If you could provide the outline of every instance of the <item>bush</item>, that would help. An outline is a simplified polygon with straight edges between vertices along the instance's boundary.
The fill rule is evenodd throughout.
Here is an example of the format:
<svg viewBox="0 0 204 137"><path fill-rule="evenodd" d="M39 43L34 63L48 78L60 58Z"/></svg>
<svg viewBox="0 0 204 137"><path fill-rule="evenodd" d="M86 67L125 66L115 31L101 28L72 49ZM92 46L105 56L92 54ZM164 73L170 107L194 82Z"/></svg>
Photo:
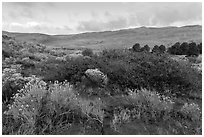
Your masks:
<svg viewBox="0 0 204 137"><path fill-rule="evenodd" d="M201 111L198 105L194 103L185 103L181 109L180 108L180 112L186 117L184 118L188 118L195 122L201 121L200 120L202 116L201 115Z"/></svg>
<svg viewBox="0 0 204 137"><path fill-rule="evenodd" d="M201 43L197 45L199 50L199 54L202 54L202 43Z"/></svg>
<svg viewBox="0 0 204 137"><path fill-rule="evenodd" d="M150 52L150 47L147 45L146 45L140 49L142 50L140 51L146 52Z"/></svg>
<svg viewBox="0 0 204 137"><path fill-rule="evenodd" d="M180 49L182 53L182 55L187 55L189 48L189 44L187 42L183 42L180 46Z"/></svg>
<svg viewBox="0 0 204 137"><path fill-rule="evenodd" d="M82 51L82 53L83 56L88 56L92 57L93 55L93 53L92 49L88 49L88 48Z"/></svg>
<svg viewBox="0 0 204 137"><path fill-rule="evenodd" d="M2 56L3 60L6 58L12 57L13 55L11 51L7 51L3 49L2 50Z"/></svg>
<svg viewBox="0 0 204 137"><path fill-rule="evenodd" d="M155 45L152 50L152 53L159 53L160 51L160 49L158 45Z"/></svg>
<svg viewBox="0 0 204 137"><path fill-rule="evenodd" d="M24 77L20 74L20 66L18 65L12 67L15 67L13 68L6 68L3 70L2 77L2 102L6 104L10 103L12 102L10 102L12 98L18 91L19 90L21 89L28 80L30 78Z"/></svg>
<svg viewBox="0 0 204 137"><path fill-rule="evenodd" d="M191 42L190 44L189 42L189 49L187 53L188 56L194 56L192 55L197 56L199 55L199 51L198 47L197 47L195 42Z"/></svg>
<svg viewBox="0 0 204 137"><path fill-rule="evenodd" d="M134 52L140 52L141 50L140 45L141 44L138 43L134 44L132 48Z"/></svg>
<svg viewBox="0 0 204 137"><path fill-rule="evenodd" d="M168 48L168 53L175 55L181 55L180 44L179 42L176 42L174 45Z"/></svg>
<svg viewBox="0 0 204 137"><path fill-rule="evenodd" d="M157 92L151 91L144 89L140 90L130 90L129 95L121 97L114 97L107 101L106 101L109 106L114 108L113 114L113 118L111 122L111 127L118 132L122 134L140 134L142 131L142 134L201 134L201 113L200 109L197 104L194 103L190 104L186 103L185 105L181 106L181 109L177 110L175 109L178 102L174 102L173 99L159 94ZM141 130L136 130L138 128ZM186 119L192 120L190 121ZM133 127L137 127L136 129Z"/></svg>
<svg viewBox="0 0 204 137"><path fill-rule="evenodd" d="M108 76L109 81L107 87L111 89L119 88L121 93L125 95L124 89L128 88L135 89L145 88L150 89L155 89L162 93L164 91L169 88L169 94L172 93L179 95L183 94L187 95L192 89L195 92L200 92L201 86L201 77L199 73L192 69L190 65L184 64L173 60L166 55L159 55L149 53L141 52L136 53L126 50L112 50L108 51L104 51L97 56L93 58L87 58L79 57L75 59L70 59L66 61L58 61L56 60L43 62L41 67L40 72L35 73L42 76L45 81L53 81L57 80L61 81L66 80L73 84L80 82L82 82L82 78L84 74L87 69L93 69L97 68L101 70L104 74ZM119 94L114 92L117 90L112 90L114 94ZM193 77L194 81L191 80Z"/></svg>
<svg viewBox="0 0 204 137"><path fill-rule="evenodd" d="M46 95L45 84L37 79L32 79L30 82L25 85L25 88L21 89L18 94L17 92L14 97L14 103L11 104L13 105L9 105L9 110L3 113L7 115L7 116L11 115L15 121L19 121L20 120L21 125L14 130L13 132L18 132L18 134L34 134L36 127L35 128L37 121L38 117L40 114L40 110L42 107L42 98Z"/></svg>
<svg viewBox="0 0 204 137"><path fill-rule="evenodd" d="M75 124L82 125L87 131L88 126L91 126L90 122L98 122L102 125L103 121L104 114L103 110L104 102L102 102L100 98L96 98L93 100L88 100L80 98L75 91L72 85L66 82L60 83L56 81L56 82L47 89L47 85L45 82L38 79L34 79L25 85L25 86L19 93L15 95L14 99L15 99L13 104L9 106L9 111L4 112L4 116L13 118L14 121L20 121L21 125L20 123L14 131L14 125L10 127L7 127L7 130L12 129L14 134L51 134L53 130L54 130L60 126L71 125ZM6 129L5 124L10 121L4 121L3 125Z"/></svg>
<svg viewBox="0 0 204 137"><path fill-rule="evenodd" d="M166 47L164 45L160 45L159 47L160 53L164 53L166 51Z"/></svg>
<svg viewBox="0 0 204 137"><path fill-rule="evenodd" d="M196 44L195 42L191 42L191 43L184 42L181 44L178 42L176 43L172 46L168 48L168 53L175 55L181 55L194 56L198 56L201 52L202 54L202 43L197 45Z"/></svg>

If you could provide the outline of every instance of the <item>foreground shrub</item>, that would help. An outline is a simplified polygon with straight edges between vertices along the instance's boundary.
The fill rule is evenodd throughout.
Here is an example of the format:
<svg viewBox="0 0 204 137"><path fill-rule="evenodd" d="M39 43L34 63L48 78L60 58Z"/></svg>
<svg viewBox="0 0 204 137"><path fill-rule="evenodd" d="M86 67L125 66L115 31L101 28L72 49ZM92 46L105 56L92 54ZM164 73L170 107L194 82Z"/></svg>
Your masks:
<svg viewBox="0 0 204 137"><path fill-rule="evenodd" d="M2 78L2 99L3 103L9 103L13 95L15 95L18 91L19 90L23 87L26 82L28 82L29 78L27 77L23 77L20 72L21 66L17 65L13 65L12 68L7 68L3 69Z"/></svg>
<svg viewBox="0 0 204 137"><path fill-rule="evenodd" d="M64 126L72 124L82 124L87 131L91 121L97 123L101 126L103 122L104 113L102 109L104 105L100 98L92 100L83 99L78 96L73 87L66 82L60 83L56 82L47 89L47 84L43 81L37 78L36 78L26 84L24 88L20 90L18 94L16 94L14 98L14 102L9 106L9 110L4 112L4 117L8 119L3 122L3 126L9 133L16 134L52 134L53 131L60 126ZM7 127L7 125L11 120L20 122L20 124ZM101 130L99 127L99 131Z"/></svg>
<svg viewBox="0 0 204 137"><path fill-rule="evenodd" d="M182 107L180 111L181 111L182 115L183 113L186 118L190 118L191 120L197 122L195 121L200 122L201 118L201 111L198 105L194 103L185 103L183 107Z"/></svg>
<svg viewBox="0 0 204 137"><path fill-rule="evenodd" d="M39 81L39 79L32 79L31 81L26 84L24 88L19 91L14 97L14 102L10 105L9 106L9 110L5 112L4 112L7 116L11 115L15 122L16 121L20 121L21 125L19 125L19 127L14 130L17 130L12 132L15 132L17 134L34 134L36 129L36 124L38 117L40 114L40 109L42 109L42 101L46 94L46 90L45 89L46 83L42 82L44 81ZM6 120L4 124L7 122Z"/></svg>
<svg viewBox="0 0 204 137"><path fill-rule="evenodd" d="M108 103L110 107L114 107L114 111L113 118L111 123L111 127L118 132L122 134L130 134L129 132L133 132L134 128L132 127L136 127L140 129L140 131L134 131L134 134L138 134L142 131L142 134L201 134L201 126L202 128L201 120L202 122L201 115L201 111L197 104L194 103L190 104L186 103L178 110L175 109L177 105L171 98L163 96L155 92L143 89L138 91L130 91L130 94L128 96L113 98ZM130 128L124 133L123 128ZM128 125L133 125L129 127Z"/></svg>

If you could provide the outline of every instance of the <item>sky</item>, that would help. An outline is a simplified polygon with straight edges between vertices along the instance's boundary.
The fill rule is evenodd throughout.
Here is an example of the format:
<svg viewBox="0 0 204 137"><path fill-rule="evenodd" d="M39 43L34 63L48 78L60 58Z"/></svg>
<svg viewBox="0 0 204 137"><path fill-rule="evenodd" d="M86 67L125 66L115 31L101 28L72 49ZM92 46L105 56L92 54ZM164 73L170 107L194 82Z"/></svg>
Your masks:
<svg viewBox="0 0 204 137"><path fill-rule="evenodd" d="M175 2L168 2L162 3L156 2L152 3L148 2L144 3L140 2L116 2L105 2L101 3L97 2L96 3L90 2L83 3L59 2L17 2L2 2L2 29L6 31L17 32L35 33L56 34L73 34L86 32L101 31L105 31L123 29L140 27L144 26L149 27L181 26L188 25L202 25L202 3L183 2L179 3Z"/></svg>

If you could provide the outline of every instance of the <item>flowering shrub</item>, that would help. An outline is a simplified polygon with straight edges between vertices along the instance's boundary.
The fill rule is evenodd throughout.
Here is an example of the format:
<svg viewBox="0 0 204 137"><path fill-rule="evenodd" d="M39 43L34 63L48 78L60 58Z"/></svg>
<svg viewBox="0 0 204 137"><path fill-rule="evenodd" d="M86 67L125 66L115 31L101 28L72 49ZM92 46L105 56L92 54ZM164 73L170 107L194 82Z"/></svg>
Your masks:
<svg viewBox="0 0 204 137"><path fill-rule="evenodd" d="M136 121L135 126L141 125L143 123L149 124L146 128L145 134L149 134L147 131L155 129L154 134L201 134L201 113L200 109L198 105L194 103L187 103L178 111L185 117L181 117L174 108L176 104L170 97L166 97L155 92L144 89L140 90L129 90L129 95L115 99L113 97L112 100L116 100L110 102L114 108L113 119L112 117L111 126L114 130L119 132L124 124L126 125L130 124L134 124L134 121ZM187 120L186 122L186 118L193 120L190 122ZM175 115L175 111L176 113L178 115Z"/></svg>
<svg viewBox="0 0 204 137"><path fill-rule="evenodd" d="M168 97L163 96L153 91L151 91L144 89L140 89L142 90L131 91L127 97L126 98L127 102L126 106L131 105L129 106L130 114L130 118L135 119L135 118L140 119L142 119L148 122L149 120L154 121L161 120L165 120L169 118L170 117L170 113L173 109L174 102Z"/></svg>
<svg viewBox="0 0 204 137"><path fill-rule="evenodd" d="M7 101L6 102L10 101L10 99L16 92L17 94L17 90L21 89L27 80L27 78L25 78L19 73L20 69L21 66L19 65L13 65L12 68L7 68L3 69L2 78L2 98L3 102Z"/></svg>
<svg viewBox="0 0 204 137"><path fill-rule="evenodd" d="M185 103L183 107L182 107L180 111L183 115L184 114L185 117L189 118L194 121L199 121L201 118L201 111L198 105L194 103Z"/></svg>
<svg viewBox="0 0 204 137"><path fill-rule="evenodd" d="M46 94L46 89L45 91L46 83L37 78L33 76L34 77L28 78L29 82L13 97L14 101L13 103L8 105L9 106L9 110L4 112L4 114L8 115L12 115L14 119L16 121L20 119L21 123L21 128L18 129L19 134L34 134L36 123L39 113L40 115L40 110L42 103L42 99Z"/></svg>
<svg viewBox="0 0 204 137"><path fill-rule="evenodd" d="M97 121L101 124L103 124L104 111L102 110L104 105L100 98L92 100L80 98L75 90L72 85L71 85L65 81L65 82L60 83L56 81L55 83L50 85L48 90L48 85L43 81L38 78L33 77L14 97L14 102L9 106L9 110L4 112L4 115L9 116L9 115L13 116L14 120L16 121L20 119L22 128L18 128L18 134L38 134L50 132L54 129L56 125L63 123L82 122L88 123L91 121ZM83 121L83 117L88 120ZM86 124L83 126L88 127Z"/></svg>
<svg viewBox="0 0 204 137"><path fill-rule="evenodd" d="M99 85L107 85L108 81L108 79L106 75L104 75L104 73L97 69L89 69L85 71L86 76L93 82L94 82Z"/></svg>

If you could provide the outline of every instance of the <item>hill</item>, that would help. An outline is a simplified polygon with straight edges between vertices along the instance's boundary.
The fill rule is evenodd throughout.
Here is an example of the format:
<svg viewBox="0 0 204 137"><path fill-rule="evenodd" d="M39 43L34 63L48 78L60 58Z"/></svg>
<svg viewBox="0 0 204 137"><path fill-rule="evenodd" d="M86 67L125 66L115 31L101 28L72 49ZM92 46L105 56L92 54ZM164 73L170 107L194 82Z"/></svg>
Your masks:
<svg viewBox="0 0 204 137"><path fill-rule="evenodd" d="M151 48L152 47L157 44L158 45L164 44L167 46L171 45L178 41L179 42L189 41L202 42L202 26L196 25L192 25L194 26L172 27L165 27L159 28L147 27L143 27L130 29L126 29L114 31L94 32L85 33L68 35L49 35L37 33L15 33L3 31L3 34L6 34L10 36L15 37L16 40L33 42L36 43L40 43L45 45L49 47L55 47L76 48L83 48L85 47L95 49L102 49L106 48L110 49L115 48L126 48L130 47L134 44L136 43L140 43L142 45L148 44Z"/></svg>

